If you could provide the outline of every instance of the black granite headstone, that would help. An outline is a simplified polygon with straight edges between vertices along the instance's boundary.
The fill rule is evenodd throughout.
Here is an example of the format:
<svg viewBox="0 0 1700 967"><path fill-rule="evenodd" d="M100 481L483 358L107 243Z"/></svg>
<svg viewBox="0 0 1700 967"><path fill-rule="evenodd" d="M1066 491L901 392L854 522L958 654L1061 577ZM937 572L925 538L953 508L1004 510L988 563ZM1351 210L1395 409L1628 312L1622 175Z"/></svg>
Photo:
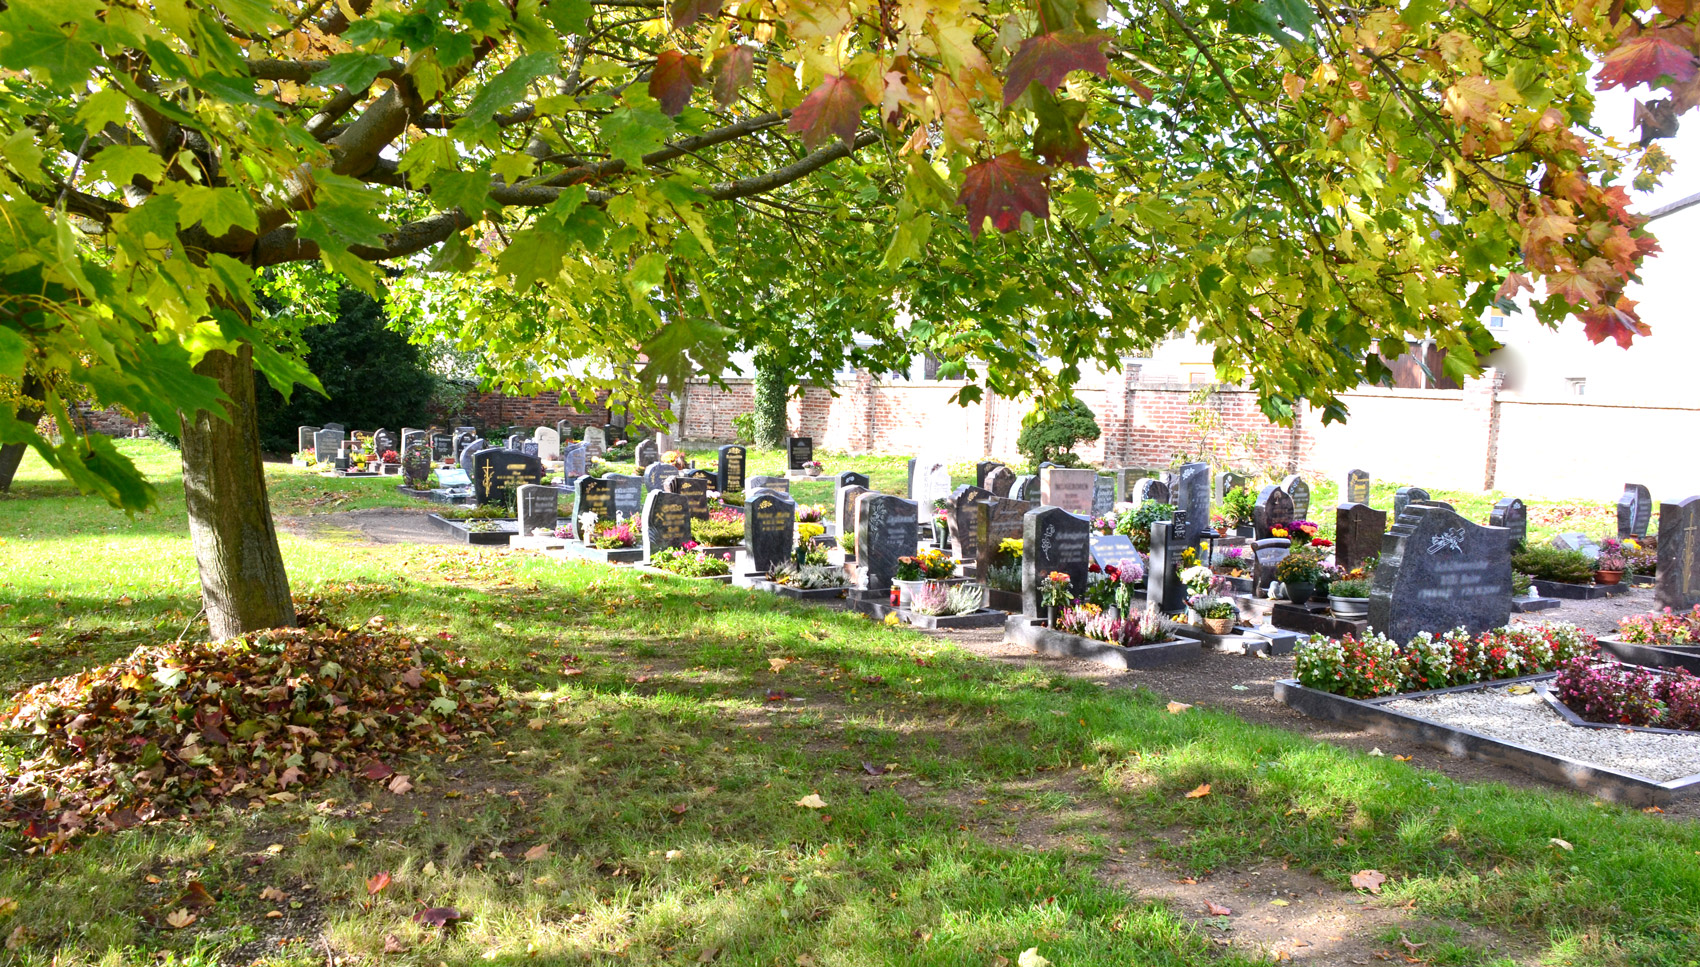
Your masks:
<svg viewBox="0 0 1700 967"><path fill-rule="evenodd" d="M610 473L604 476L612 488L612 497L616 514L621 518L637 518L642 511L643 501L642 478L634 475Z"/></svg>
<svg viewBox="0 0 1700 967"><path fill-rule="evenodd" d="M374 431L373 438L374 453L380 460L386 452L397 452L399 460L399 439L395 432L381 428Z"/></svg>
<svg viewBox="0 0 1700 967"><path fill-rule="evenodd" d="M523 445L527 438L522 434L515 433L507 436L505 443L505 447L511 450L523 452Z"/></svg>
<svg viewBox="0 0 1700 967"><path fill-rule="evenodd" d="M1152 523L1148 564L1146 601L1155 604L1165 613L1176 614L1186 609L1187 599L1186 587L1179 577L1182 553L1190 544L1185 537L1189 523L1178 512L1175 520L1159 520Z"/></svg>
<svg viewBox="0 0 1700 967"><path fill-rule="evenodd" d="M788 469L793 472L800 472L804 469L803 465L814 459L812 441L810 437L803 436L787 437L786 447L788 458Z"/></svg>
<svg viewBox="0 0 1700 967"><path fill-rule="evenodd" d="M991 460L981 461L976 464L976 486L989 490L989 486L986 482L988 476L995 468L1005 466L1002 462Z"/></svg>
<svg viewBox="0 0 1700 967"><path fill-rule="evenodd" d="M315 458L319 464L326 464L335 459L338 451L344 444L344 435L340 429L326 428L315 433L313 446Z"/></svg>
<svg viewBox="0 0 1700 967"><path fill-rule="evenodd" d="M679 475L679 470L671 464L665 463L653 463L644 469L642 476L645 487L649 490L662 490L666 480Z"/></svg>
<svg viewBox="0 0 1700 967"><path fill-rule="evenodd" d="M1509 621L1512 593L1509 539L1505 529L1475 524L1446 507L1419 501L1410 503L1385 538L1371 593L1369 624L1402 645L1423 630L1438 634L1460 626L1475 634L1503 626Z"/></svg>
<svg viewBox="0 0 1700 967"><path fill-rule="evenodd" d="M857 516L860 496L872 492L866 486L848 485L838 489L835 494L835 518L840 534L857 535ZM856 556L853 549L845 552L846 560L854 560Z"/></svg>
<svg viewBox="0 0 1700 967"><path fill-rule="evenodd" d="M769 475L755 475L747 478L745 485L745 491L752 491L758 489L765 489L788 494L790 490L790 480L785 477Z"/></svg>
<svg viewBox="0 0 1700 967"><path fill-rule="evenodd" d="M709 519L708 497L709 481L700 477L679 475L668 478L663 485L664 491L685 496L689 503L689 513L694 519L705 520Z"/></svg>
<svg viewBox="0 0 1700 967"><path fill-rule="evenodd" d="M446 432L434 432L429 435L429 442L433 459L440 459L449 457L455 454L453 446L453 435Z"/></svg>
<svg viewBox="0 0 1700 967"><path fill-rule="evenodd" d="M653 438L648 438L637 443L634 449L634 461L640 472L657 463L660 458L660 452L658 446Z"/></svg>
<svg viewBox="0 0 1700 967"><path fill-rule="evenodd" d="M546 535L552 533L558 524L561 488L536 484L524 484L516 487L519 536Z"/></svg>
<svg viewBox="0 0 1700 967"><path fill-rule="evenodd" d="M918 541L918 507L914 501L886 494L866 494L859 499L856 537L857 549L857 588L867 591L879 591L889 589L897 568L899 558L916 554Z"/></svg>
<svg viewBox="0 0 1700 967"><path fill-rule="evenodd" d="M835 489L853 486L858 486L866 488L871 486L869 477L865 474L854 471L844 471L834 476Z"/></svg>
<svg viewBox="0 0 1700 967"><path fill-rule="evenodd" d="M1508 532L1508 537L1514 548L1524 545L1527 539L1527 511L1524 502L1517 498L1506 498L1497 502L1490 512L1489 525L1506 528Z"/></svg>
<svg viewBox="0 0 1700 967"><path fill-rule="evenodd" d="M582 540L585 535L580 532L579 517L587 513L594 513L599 522L612 522L616 519L613 499L612 486L605 479L587 476L579 476L574 484L574 532Z"/></svg>
<svg viewBox="0 0 1700 967"><path fill-rule="evenodd" d="M330 430L334 430L340 433L346 434L347 426L338 422L329 422L324 425L323 429Z"/></svg>
<svg viewBox="0 0 1700 967"><path fill-rule="evenodd" d="M1294 474L1286 478L1281 485L1282 489L1286 491L1291 500L1293 511L1293 520L1308 520L1308 514L1310 502L1310 489L1307 482L1299 475Z"/></svg>
<svg viewBox="0 0 1700 967"><path fill-rule="evenodd" d="M562 457L565 476L570 479L582 476L587 473L588 457L588 451L581 442L564 447Z"/></svg>
<svg viewBox="0 0 1700 967"><path fill-rule="evenodd" d="M794 535L796 503L783 495L765 491L746 500L744 517L745 542L755 572L768 573L791 556L796 545Z"/></svg>
<svg viewBox="0 0 1700 967"><path fill-rule="evenodd" d="M1138 506L1148 500L1166 504L1170 502L1171 494L1167 483L1156 478L1148 477L1143 477L1133 482L1131 501Z"/></svg>
<svg viewBox="0 0 1700 967"><path fill-rule="evenodd" d="M692 539L689 499L681 495L652 490L645 498L642 509L642 536L645 561L649 560L657 552L667 548L681 548Z"/></svg>
<svg viewBox="0 0 1700 967"><path fill-rule="evenodd" d="M314 435L323 428L310 426L298 426L298 442L297 451L302 452L315 451Z"/></svg>
<svg viewBox="0 0 1700 967"><path fill-rule="evenodd" d="M1395 520L1404 513L1406 506L1412 502L1429 500L1430 496L1427 491L1420 487L1409 486L1399 488L1396 492L1394 498L1394 516Z"/></svg>
<svg viewBox="0 0 1700 967"><path fill-rule="evenodd" d="M470 478L473 472L472 460L475 454L480 451L488 448L487 443L482 438L474 437L466 442L457 452L457 466L466 470Z"/></svg>
<svg viewBox="0 0 1700 967"><path fill-rule="evenodd" d="M1119 564L1123 560L1141 561L1142 557L1133 544L1129 537L1119 534L1104 535L1100 534L1092 534L1089 539L1092 558L1100 567Z"/></svg>
<svg viewBox="0 0 1700 967"><path fill-rule="evenodd" d="M1039 501L1040 489L1039 479L1037 475L1022 475L1017 477L1012 486L1010 495L1013 499L1034 502Z"/></svg>
<svg viewBox="0 0 1700 967"><path fill-rule="evenodd" d="M1700 496L1691 496L1675 503L1665 502L1660 507L1657 553L1656 600L1659 606L1685 612L1700 602Z"/></svg>
<svg viewBox="0 0 1700 967"><path fill-rule="evenodd" d="M1634 537L1645 537L1651 522L1653 506L1649 489L1644 484L1626 483L1622 494L1617 503L1617 535L1619 539Z"/></svg>
<svg viewBox="0 0 1700 967"><path fill-rule="evenodd" d="M728 444L718 448L717 458L716 489L723 493L727 492L742 491L746 488L746 448L737 444Z"/></svg>
<svg viewBox="0 0 1700 967"><path fill-rule="evenodd" d="M1215 475L1214 482L1213 496L1217 499L1225 499L1228 493L1242 488L1249 482L1244 475L1230 471L1225 471Z"/></svg>
<svg viewBox="0 0 1700 967"><path fill-rule="evenodd" d="M1036 509L1037 505L1029 502L1006 498L993 497L975 504L975 537L978 554L976 565L978 575L983 581L994 564L1002 542L1007 539L1022 540L1024 533L1023 518L1027 512Z"/></svg>
<svg viewBox="0 0 1700 967"><path fill-rule="evenodd" d="M1057 507L1043 507L1026 513L1023 519L1023 540L1024 550L1022 562L1023 613L1037 616L1045 613L1040 593L1041 585L1052 571L1069 575L1073 597L1085 594L1091 557L1090 544L1091 527L1089 520Z"/></svg>
<svg viewBox="0 0 1700 967"><path fill-rule="evenodd" d="M1092 512L1093 518L1102 517L1113 510L1115 501L1115 489L1113 477L1101 474L1096 477L1093 491Z"/></svg>
<svg viewBox="0 0 1700 967"><path fill-rule="evenodd" d="M1338 565L1347 570L1355 569L1380 551L1387 524L1387 513L1373 509L1363 502L1337 506L1336 513L1335 557Z"/></svg>
<svg viewBox="0 0 1700 967"><path fill-rule="evenodd" d="M486 448L473 454L471 470L474 501L479 504L505 504L511 499L520 485L541 483L545 472L541 462L537 457L506 449Z"/></svg>
<svg viewBox="0 0 1700 967"><path fill-rule="evenodd" d="M1361 469L1352 469L1347 472L1344 479L1341 499L1344 504L1360 503L1369 504L1371 479L1368 472Z"/></svg>
<svg viewBox="0 0 1700 967"><path fill-rule="evenodd" d="M1290 553L1291 541L1287 538L1268 538L1256 540L1252 542L1254 595L1262 597L1273 580L1276 566Z"/></svg>
<svg viewBox="0 0 1700 967"><path fill-rule="evenodd" d="M1294 507L1289 493L1278 485L1267 485L1260 491L1253 509L1253 521L1256 539L1266 539L1272 537L1271 528L1284 526L1294 520Z"/></svg>
<svg viewBox="0 0 1700 967"><path fill-rule="evenodd" d="M1178 521L1184 514L1185 530L1172 529L1172 534L1184 546L1195 544L1201 536L1211 533L1210 520L1211 515L1210 468L1207 463L1195 462L1182 465L1173 473L1170 500L1176 508Z"/></svg>

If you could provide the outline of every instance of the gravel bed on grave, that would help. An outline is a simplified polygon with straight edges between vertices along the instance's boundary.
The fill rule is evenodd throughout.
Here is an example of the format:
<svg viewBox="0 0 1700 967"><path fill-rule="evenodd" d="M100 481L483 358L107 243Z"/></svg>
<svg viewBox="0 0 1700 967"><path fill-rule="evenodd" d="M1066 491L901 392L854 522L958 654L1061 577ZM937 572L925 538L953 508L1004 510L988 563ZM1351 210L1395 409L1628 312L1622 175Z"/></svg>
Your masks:
<svg viewBox="0 0 1700 967"><path fill-rule="evenodd" d="M1663 782L1700 773L1700 735L1688 736L1577 727L1569 724L1536 693L1512 695L1503 687L1469 692L1459 692L1386 703L1385 708L1517 743L1523 746Z"/></svg>

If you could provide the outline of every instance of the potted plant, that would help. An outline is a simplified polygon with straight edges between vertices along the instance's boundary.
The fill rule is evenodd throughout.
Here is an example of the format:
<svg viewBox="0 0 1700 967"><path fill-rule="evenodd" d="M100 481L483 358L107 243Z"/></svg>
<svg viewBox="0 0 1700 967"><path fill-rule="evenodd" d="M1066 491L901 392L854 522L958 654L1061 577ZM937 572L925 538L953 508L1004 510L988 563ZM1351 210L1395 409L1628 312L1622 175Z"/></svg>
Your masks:
<svg viewBox="0 0 1700 967"><path fill-rule="evenodd" d="M1333 581L1329 586L1328 597L1330 608L1336 617L1354 619L1367 616L1369 605L1370 582L1366 580L1346 579Z"/></svg>
<svg viewBox="0 0 1700 967"><path fill-rule="evenodd" d="M1612 538L1603 543L1594 565L1594 579L1596 584L1605 585L1616 585L1622 580L1627 564L1620 542Z"/></svg>
<svg viewBox="0 0 1700 967"><path fill-rule="evenodd" d="M910 605L921 585L929 581L946 581L954 575L957 562L947 554L936 549L929 549L911 557L903 557L899 559L897 572L893 583L899 590L899 605Z"/></svg>
<svg viewBox="0 0 1700 967"><path fill-rule="evenodd" d="M1196 595L1189 600L1190 607L1199 614L1204 628L1208 633L1218 635L1230 633L1238 614L1237 608L1230 598L1213 594Z"/></svg>
<svg viewBox="0 0 1700 967"><path fill-rule="evenodd" d="M1286 589L1286 597L1292 603L1303 604L1314 594L1317 580L1321 577L1321 564L1314 552L1306 547L1291 552L1276 565L1275 578L1282 582Z"/></svg>
<svg viewBox="0 0 1700 967"><path fill-rule="evenodd" d="M1242 536L1253 536L1249 532L1253 526L1253 517L1256 500L1255 495L1248 489L1242 487L1229 490L1223 497L1222 515L1227 528Z"/></svg>
<svg viewBox="0 0 1700 967"><path fill-rule="evenodd" d="M934 540L940 547L949 545L950 512L947 499L937 499L934 503L932 526Z"/></svg>
<svg viewBox="0 0 1700 967"><path fill-rule="evenodd" d="M795 563L800 567L808 564L823 565L827 562L827 552L825 548L816 546L814 538L824 534L825 526L817 522L798 522L796 526L797 543L793 555Z"/></svg>
<svg viewBox="0 0 1700 967"><path fill-rule="evenodd" d="M1046 625L1053 628L1057 627L1057 617L1059 609L1068 607L1073 600L1071 579L1066 573L1053 571L1046 575L1039 588L1040 604L1046 608Z"/></svg>
<svg viewBox="0 0 1700 967"><path fill-rule="evenodd" d="M805 474L811 477L819 476L823 469L822 464L818 461L811 460L802 463L802 469Z"/></svg>

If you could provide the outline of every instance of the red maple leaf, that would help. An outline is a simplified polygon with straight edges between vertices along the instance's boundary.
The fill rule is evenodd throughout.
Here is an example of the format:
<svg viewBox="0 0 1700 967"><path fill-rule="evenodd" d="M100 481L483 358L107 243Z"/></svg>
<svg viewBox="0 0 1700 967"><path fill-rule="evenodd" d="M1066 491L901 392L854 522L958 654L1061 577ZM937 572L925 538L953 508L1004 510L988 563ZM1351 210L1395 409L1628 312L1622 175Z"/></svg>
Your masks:
<svg viewBox="0 0 1700 967"><path fill-rule="evenodd" d="M1694 53L1662 33L1650 33L1626 39L1604 57L1602 67L1595 80L1601 91L1617 85L1629 89L1644 83L1651 85L1660 77L1668 75L1677 83L1684 83L1695 78L1698 70Z"/></svg>
<svg viewBox="0 0 1700 967"><path fill-rule="evenodd" d="M794 109L787 126L791 132L799 134L806 145L812 150L827 139L829 135L836 135L848 146L852 145L861 110L866 103L860 88L850 79L841 75L826 76L817 87Z"/></svg>
<svg viewBox="0 0 1700 967"><path fill-rule="evenodd" d="M1599 306L1582 315L1586 336L1596 345L1609 337L1614 339L1621 348L1629 349L1636 335L1645 336L1650 333L1650 328L1640 320L1635 310L1637 303L1621 296L1614 305Z"/></svg>
<svg viewBox="0 0 1700 967"><path fill-rule="evenodd" d="M656 99L665 113L671 116L677 116L688 102L691 92L702 79L701 58L676 50L669 50L659 54L648 84L648 93Z"/></svg>
<svg viewBox="0 0 1700 967"><path fill-rule="evenodd" d="M685 29L704 17L717 17L723 5L723 0L674 0L671 6L671 13L676 29Z"/></svg>
<svg viewBox="0 0 1700 967"><path fill-rule="evenodd" d="M753 48L743 44L735 44L720 50L713 62L713 97L722 108L729 107L740 89L750 81L753 69Z"/></svg>
<svg viewBox="0 0 1700 967"><path fill-rule="evenodd" d="M1022 212L1030 212L1038 219L1048 218L1048 188L1045 182L1047 172L1043 167L1022 157L1019 152L1012 150L989 160L970 166L965 172L964 182L958 200L967 206L971 233L977 237L988 216L997 230L1008 233L1018 227Z"/></svg>
<svg viewBox="0 0 1700 967"><path fill-rule="evenodd" d="M1108 37L1101 35L1090 36L1075 32L1054 31L1024 39L1009 63L1004 91L1005 108L1009 106L1035 81L1054 91L1072 70L1085 70L1108 77L1108 62L1100 47Z"/></svg>

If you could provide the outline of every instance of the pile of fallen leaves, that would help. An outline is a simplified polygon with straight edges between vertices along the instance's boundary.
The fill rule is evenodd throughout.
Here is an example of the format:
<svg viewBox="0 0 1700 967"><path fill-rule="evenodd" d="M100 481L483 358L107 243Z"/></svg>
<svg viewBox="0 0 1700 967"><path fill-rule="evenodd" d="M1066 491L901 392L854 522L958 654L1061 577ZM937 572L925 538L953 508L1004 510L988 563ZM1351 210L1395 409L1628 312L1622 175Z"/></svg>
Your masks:
<svg viewBox="0 0 1700 967"><path fill-rule="evenodd" d="M395 758L410 752L448 752L482 732L501 703L492 688L467 675L464 659L384 629L378 618L369 627L276 629L216 642L179 642L141 647L122 660L35 686L16 695L0 714L0 824L56 846L90 828L121 828L158 817L205 810L218 798L294 798L290 790L341 772L379 781L393 775Z"/></svg>

